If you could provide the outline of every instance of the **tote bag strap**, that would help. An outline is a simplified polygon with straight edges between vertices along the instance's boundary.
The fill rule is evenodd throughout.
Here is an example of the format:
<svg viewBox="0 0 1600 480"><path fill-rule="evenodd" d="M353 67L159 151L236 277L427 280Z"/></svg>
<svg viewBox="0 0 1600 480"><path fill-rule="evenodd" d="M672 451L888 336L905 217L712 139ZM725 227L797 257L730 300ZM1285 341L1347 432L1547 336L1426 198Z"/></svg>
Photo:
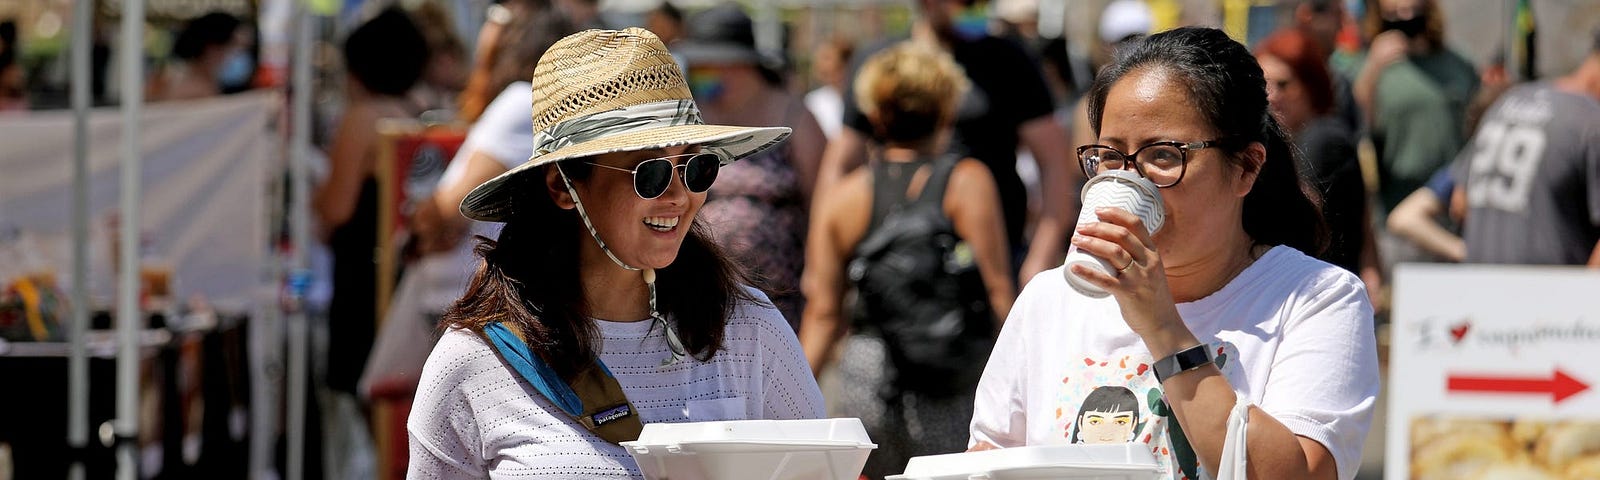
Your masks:
<svg viewBox="0 0 1600 480"><path fill-rule="evenodd" d="M1226 426L1226 434L1218 470L1214 480L1247 480L1248 473L1247 436L1248 420L1251 404L1246 396L1239 392L1235 392L1237 400L1235 405L1230 411Z"/></svg>

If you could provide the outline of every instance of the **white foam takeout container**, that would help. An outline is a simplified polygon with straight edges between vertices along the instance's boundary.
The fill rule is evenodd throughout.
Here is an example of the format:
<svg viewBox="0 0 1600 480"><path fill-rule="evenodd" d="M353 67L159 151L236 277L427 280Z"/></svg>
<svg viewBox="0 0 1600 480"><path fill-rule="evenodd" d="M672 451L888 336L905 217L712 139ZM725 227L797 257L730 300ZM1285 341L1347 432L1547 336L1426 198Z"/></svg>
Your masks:
<svg viewBox="0 0 1600 480"><path fill-rule="evenodd" d="M854 417L810 420L755 420L645 424L638 440L620 443L637 462L644 476L651 480L854 480L858 478L870 453L878 445L871 443L860 420Z"/></svg>
<svg viewBox="0 0 1600 480"><path fill-rule="evenodd" d="M915 457L910 460L903 475L888 476L885 480L1041 480L1045 479L1100 480L1154 480L1162 477L1161 472L1147 446L1139 443L1110 445L1053 445L1020 447L961 453Z"/></svg>

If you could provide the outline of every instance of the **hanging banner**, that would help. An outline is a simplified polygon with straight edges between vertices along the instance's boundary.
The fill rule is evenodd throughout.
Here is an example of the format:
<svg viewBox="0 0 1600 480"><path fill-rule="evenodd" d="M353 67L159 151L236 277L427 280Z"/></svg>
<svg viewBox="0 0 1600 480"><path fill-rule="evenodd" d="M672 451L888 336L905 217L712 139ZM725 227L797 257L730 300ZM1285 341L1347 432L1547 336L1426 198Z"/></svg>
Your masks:
<svg viewBox="0 0 1600 480"><path fill-rule="evenodd" d="M1386 479L1600 478L1600 380L1600 272L1571 267L1466 266L1462 265L1403 265L1396 274L1388 385Z"/></svg>
<svg viewBox="0 0 1600 480"><path fill-rule="evenodd" d="M184 301L196 294L226 311L247 311L264 281L262 269L267 256L267 177L277 146L266 125L280 98L274 91L190 101L151 104L144 109L141 125L143 203L140 212L141 247L139 252L144 293ZM71 111L48 111L0 118L0 285L8 285L20 278L50 282L63 291L71 282L74 129ZM120 189L120 112L115 108L92 110L89 121L89 279L92 308L110 308L115 297L115 260L122 253L117 243Z"/></svg>

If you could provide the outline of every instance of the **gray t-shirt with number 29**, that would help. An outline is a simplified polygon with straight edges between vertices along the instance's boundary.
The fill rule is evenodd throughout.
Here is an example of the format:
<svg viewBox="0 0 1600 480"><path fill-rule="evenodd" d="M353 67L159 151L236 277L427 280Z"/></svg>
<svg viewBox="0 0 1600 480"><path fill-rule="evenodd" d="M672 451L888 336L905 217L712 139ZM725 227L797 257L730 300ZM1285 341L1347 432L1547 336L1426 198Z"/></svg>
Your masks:
<svg viewBox="0 0 1600 480"><path fill-rule="evenodd" d="M1468 263L1584 265L1600 239L1600 99L1560 90L1545 81L1517 86L1504 93L1482 120L1470 145L1461 151L1457 166L1469 203L1463 231Z"/></svg>

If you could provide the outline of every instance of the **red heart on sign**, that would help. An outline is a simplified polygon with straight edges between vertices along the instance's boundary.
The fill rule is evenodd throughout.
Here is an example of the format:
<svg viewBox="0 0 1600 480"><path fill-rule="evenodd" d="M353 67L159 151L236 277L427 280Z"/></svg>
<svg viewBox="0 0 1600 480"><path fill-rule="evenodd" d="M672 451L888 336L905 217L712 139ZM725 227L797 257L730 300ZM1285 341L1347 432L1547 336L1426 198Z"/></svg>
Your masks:
<svg viewBox="0 0 1600 480"><path fill-rule="evenodd" d="M1449 330L1455 343L1459 343L1471 328L1470 323L1463 322L1456 325Z"/></svg>

